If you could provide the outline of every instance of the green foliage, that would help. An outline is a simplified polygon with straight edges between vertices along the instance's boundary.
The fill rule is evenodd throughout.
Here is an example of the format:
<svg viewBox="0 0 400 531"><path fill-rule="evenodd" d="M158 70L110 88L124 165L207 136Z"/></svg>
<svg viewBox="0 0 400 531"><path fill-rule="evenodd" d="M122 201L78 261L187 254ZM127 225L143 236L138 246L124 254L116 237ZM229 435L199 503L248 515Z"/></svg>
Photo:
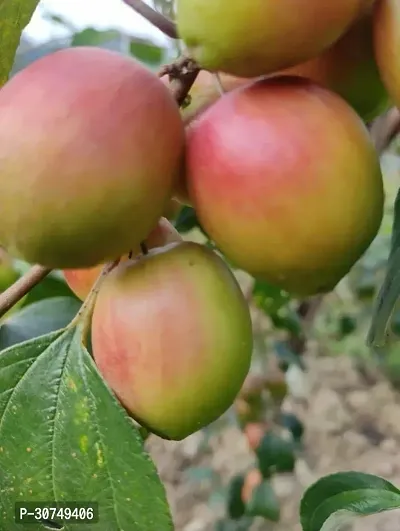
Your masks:
<svg viewBox="0 0 400 531"><path fill-rule="evenodd" d="M86 28L83 30L75 33L72 38L71 42L71 46L98 46L103 44L109 41L120 38L120 33L116 30L112 30L100 31L93 28Z"/></svg>
<svg viewBox="0 0 400 531"><path fill-rule="evenodd" d="M229 485L227 504L227 513L231 519L240 519L244 515L246 508L245 504L242 499L242 491L244 484L245 479L243 474L238 475L232 479Z"/></svg>
<svg viewBox="0 0 400 531"><path fill-rule="evenodd" d="M29 22L40 0L3 0L0 4L0 48L1 52L0 57L0 85L4 84L7 80L12 67L17 49L19 44L22 31Z"/></svg>
<svg viewBox="0 0 400 531"><path fill-rule="evenodd" d="M44 501L98 501L100 509L100 523L92 526L88 525L88 530L129 529L140 531L155 529L161 531L173 529L164 491L154 466L144 451L140 434L100 377L92 360L82 343L82 329L72 326L4 350L0 358L0 468L2 472L0 477L2 528L11 531L19 528L10 509L17 500Z"/></svg>
<svg viewBox="0 0 400 531"><path fill-rule="evenodd" d="M77 300L69 297L54 297L56 298L47 299L36 302L22 309L20 312L13 314L2 323L0 327L0 351L23 342L61 329L66 326L75 316L79 310L80 304Z"/></svg>
<svg viewBox="0 0 400 531"><path fill-rule="evenodd" d="M268 480L263 480L254 490L251 498L246 506L246 514L253 517L259 516L274 522L278 522L280 518L280 508L279 503L272 486Z"/></svg>
<svg viewBox="0 0 400 531"><path fill-rule="evenodd" d="M264 478L269 478L273 473L280 472L291 472L294 470L295 462L295 448L293 442L285 440L272 432L268 432L264 436L260 444L257 448L256 453L259 468Z"/></svg>
<svg viewBox="0 0 400 531"><path fill-rule="evenodd" d="M342 525L349 523L355 518L369 515L379 512L400 508L400 491L386 480L373 475L356 472L343 472L324 477L312 485L306 492L301 501L300 514L303 531L338 531Z"/></svg>
<svg viewBox="0 0 400 531"><path fill-rule="evenodd" d="M137 59L150 67L158 68L162 62L165 56L165 49L150 42L137 39L131 39L129 48L131 54Z"/></svg>

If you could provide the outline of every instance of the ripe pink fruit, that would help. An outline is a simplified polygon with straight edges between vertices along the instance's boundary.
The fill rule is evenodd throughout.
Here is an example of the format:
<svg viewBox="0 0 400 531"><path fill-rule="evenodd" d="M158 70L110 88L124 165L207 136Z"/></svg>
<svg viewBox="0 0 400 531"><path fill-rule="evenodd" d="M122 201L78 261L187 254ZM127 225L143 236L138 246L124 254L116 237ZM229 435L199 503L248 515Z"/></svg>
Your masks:
<svg viewBox="0 0 400 531"><path fill-rule="evenodd" d="M156 75L131 58L99 48L79 47L59 51L36 61L17 74L0 91L0 243L14 256L55 268L79 268L90 267L122 255L145 238L161 216L172 194L183 153L184 130L178 107L168 90Z"/></svg>
<svg viewBox="0 0 400 531"><path fill-rule="evenodd" d="M224 261L207 247L191 242L181 242L154 250L133 262L124 262L109 274L100 289L92 320L92 342L94 359L102 376L134 419L162 437L177 440L182 439L215 420L231 406L244 381L249 369L252 351L252 326L248 307L237 281Z"/></svg>
<svg viewBox="0 0 400 531"><path fill-rule="evenodd" d="M293 77L275 77L232 91L219 100L190 125L187 136L186 179L190 198L202 226L229 260L256 277L266 280L292 293L305 296L331 290L365 251L375 236L382 220L383 206L383 184L378 158L366 128L355 112L337 95L305 79Z"/></svg>

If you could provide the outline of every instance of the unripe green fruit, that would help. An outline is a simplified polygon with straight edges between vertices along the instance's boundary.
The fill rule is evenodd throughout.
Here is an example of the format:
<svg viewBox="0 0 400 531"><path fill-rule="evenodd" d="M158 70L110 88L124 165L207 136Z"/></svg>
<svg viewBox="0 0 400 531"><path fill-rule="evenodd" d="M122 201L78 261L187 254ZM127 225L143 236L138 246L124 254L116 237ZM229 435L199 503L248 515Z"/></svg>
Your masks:
<svg viewBox="0 0 400 531"><path fill-rule="evenodd" d="M184 41L191 55L205 69L213 71L221 71L238 76L249 77L272 73L305 61L316 56L335 42L357 18L370 0L338 0L327 2L319 0L222 0L215 1L195 0L177 0L177 23L179 35Z"/></svg>
<svg viewBox="0 0 400 531"><path fill-rule="evenodd" d="M80 300L85 300L102 271L104 264L92 268L82 269L67 269L62 272L69 287ZM167 219L161 218L159 222L146 239L144 243L148 249L151 249L164 246L170 243L182 241L182 237L179 233ZM141 253L140 245L134 247L129 253L124 255L120 260L128 260L130 254L134 257Z"/></svg>
<svg viewBox="0 0 400 531"><path fill-rule="evenodd" d="M94 359L102 376L134 419L162 437L175 440L180 440L214 421L230 407L239 391L249 370L252 351L252 326L247 303L234 276L223 260L210 249L192 242L181 242L154 250L134 262L125 262L112 271L101 287L95 307L92 322L92 342Z"/></svg>
<svg viewBox="0 0 400 531"><path fill-rule="evenodd" d="M189 196L202 227L228 259L238 267L295 295L306 296L330 291L367 249L378 231L383 215L384 192L379 160L365 125L353 110L339 96L303 78L283 76L260 81L229 93L209 108L187 128L186 179Z"/></svg>
<svg viewBox="0 0 400 531"><path fill-rule="evenodd" d="M184 130L178 107L165 86L156 75L131 58L99 48L77 47L56 52L36 61L13 77L0 91L0 242L12 255L53 268L79 268L90 267L122 255L145 238L161 216L172 194L183 151Z"/></svg>
<svg viewBox="0 0 400 531"><path fill-rule="evenodd" d="M355 23L346 34L331 47L316 58L287 70L283 73L307 77L342 96L355 110L364 121L370 121L390 106L390 101L386 90L381 79L374 55L373 44L372 15L368 13Z"/></svg>
<svg viewBox="0 0 400 531"><path fill-rule="evenodd" d="M384 83L390 95L398 107L400 107L400 2L397 0L378 0L375 5L374 16L374 46L377 63Z"/></svg>

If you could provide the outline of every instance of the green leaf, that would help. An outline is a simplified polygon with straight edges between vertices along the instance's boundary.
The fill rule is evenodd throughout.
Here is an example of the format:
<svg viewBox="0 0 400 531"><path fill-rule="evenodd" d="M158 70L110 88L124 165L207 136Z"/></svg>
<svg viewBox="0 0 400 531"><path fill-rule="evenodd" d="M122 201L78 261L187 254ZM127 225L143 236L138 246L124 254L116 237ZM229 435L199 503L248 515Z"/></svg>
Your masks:
<svg viewBox="0 0 400 531"><path fill-rule="evenodd" d="M14 521L14 502L19 501L93 501L99 503L99 524L85 525L87 531L129 530L136 531L171 531L173 527L163 486L159 479L154 465L144 450L143 442L134 424L101 378L92 359L81 342L82 330L71 327L7 349L0 356L0 527L11 531L21 529ZM64 531L74 531L74 525L65 524ZM45 528L38 526L35 530L40 531Z"/></svg>
<svg viewBox="0 0 400 531"><path fill-rule="evenodd" d="M34 303L24 308L16 314L13 314L2 323L0 327L0 351L16 344L62 329L70 323L77 313L81 305L77 300L69 297L58 297L44 300Z"/></svg>
<svg viewBox="0 0 400 531"><path fill-rule="evenodd" d="M394 217L390 255L388 261L386 276L377 298L368 335L367 341L369 345L378 348L385 347L388 341L389 335L389 325L397 302L400 296L400 189L395 200L394 213Z"/></svg>
<svg viewBox="0 0 400 531"><path fill-rule="evenodd" d="M71 46L98 46L110 41L121 38L120 33L116 30L103 30L101 31L94 28L86 28L79 32L75 33L73 37L71 42Z"/></svg>
<svg viewBox="0 0 400 531"><path fill-rule="evenodd" d="M293 471L295 464L295 456L293 443L282 438L272 432L268 432L264 436L256 450L258 465L263 477L268 478L273 472L289 472Z"/></svg>
<svg viewBox="0 0 400 531"><path fill-rule="evenodd" d="M149 66L154 67L160 66L163 61L165 53L165 50L161 47L147 41L135 40L132 39L130 43L130 52L135 58Z"/></svg>
<svg viewBox="0 0 400 531"><path fill-rule="evenodd" d="M291 298L289 294L281 289L264 281L257 280L254 285L253 290L253 298L256 305L268 315L275 314L284 306L290 302Z"/></svg>
<svg viewBox="0 0 400 531"><path fill-rule="evenodd" d="M400 508L400 491L389 482L377 476L356 472L342 472L327 476L319 480L308 489L301 500L300 514L303 531L338 531L345 524L349 523L355 518L389 510Z"/></svg>
<svg viewBox="0 0 400 531"><path fill-rule="evenodd" d="M230 481L228 489L227 506L227 512L230 518L234 520L241 518L245 512L245 505L242 499L242 491L244 484L244 475L237 475Z"/></svg>
<svg viewBox="0 0 400 531"><path fill-rule="evenodd" d="M345 315L340 316L338 326L339 329L338 332L340 338L343 338L351 334L356 330L357 326L357 320L353 316L348 314L343 314Z"/></svg>
<svg viewBox="0 0 400 531"><path fill-rule="evenodd" d="M246 514L255 517L259 516L274 522L278 522L280 518L280 509L279 502L269 481L264 480L263 482L254 489L252 496L246 507Z"/></svg>
<svg viewBox="0 0 400 531"><path fill-rule="evenodd" d="M25 27L29 23L34 12L40 0L2 0L0 3L0 48L1 52L0 57L0 85L2 85L7 81L12 68L22 32Z"/></svg>

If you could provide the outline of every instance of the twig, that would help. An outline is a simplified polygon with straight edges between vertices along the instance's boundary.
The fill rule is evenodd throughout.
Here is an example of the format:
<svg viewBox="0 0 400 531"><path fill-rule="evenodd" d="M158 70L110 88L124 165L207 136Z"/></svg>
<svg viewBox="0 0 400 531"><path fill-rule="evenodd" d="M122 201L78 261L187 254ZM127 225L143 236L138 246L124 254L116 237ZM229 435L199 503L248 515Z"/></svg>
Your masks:
<svg viewBox="0 0 400 531"><path fill-rule="evenodd" d="M157 11L152 8L148 5L142 0L123 0L126 4L143 17L162 32L169 37L174 39L178 39L178 36L175 24L169 19Z"/></svg>
<svg viewBox="0 0 400 531"><path fill-rule="evenodd" d="M20 278L16 282L0 295L0 318L17 303L24 296L34 287L44 279L51 271L51 269L38 265L35 265L26 273Z"/></svg>

